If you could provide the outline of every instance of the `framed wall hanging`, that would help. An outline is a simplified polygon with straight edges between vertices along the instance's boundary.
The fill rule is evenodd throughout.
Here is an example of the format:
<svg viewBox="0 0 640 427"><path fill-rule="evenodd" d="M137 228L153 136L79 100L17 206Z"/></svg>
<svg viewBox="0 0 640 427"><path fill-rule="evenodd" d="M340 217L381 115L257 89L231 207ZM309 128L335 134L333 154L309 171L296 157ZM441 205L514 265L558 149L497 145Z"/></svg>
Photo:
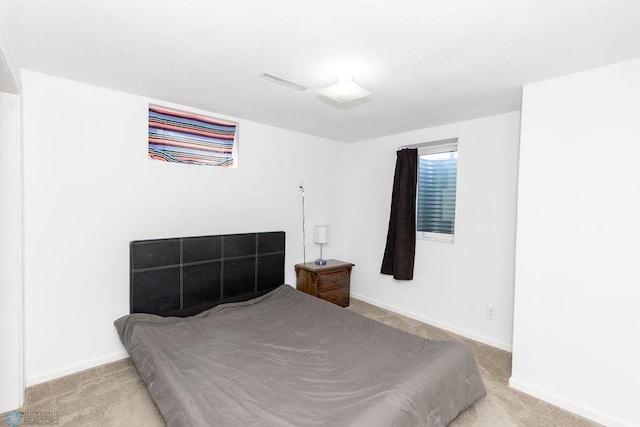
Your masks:
<svg viewBox="0 0 640 427"><path fill-rule="evenodd" d="M167 162L226 167L234 167L236 163L237 149L237 123L229 121L151 104L149 104L148 113L148 148L149 158Z"/></svg>

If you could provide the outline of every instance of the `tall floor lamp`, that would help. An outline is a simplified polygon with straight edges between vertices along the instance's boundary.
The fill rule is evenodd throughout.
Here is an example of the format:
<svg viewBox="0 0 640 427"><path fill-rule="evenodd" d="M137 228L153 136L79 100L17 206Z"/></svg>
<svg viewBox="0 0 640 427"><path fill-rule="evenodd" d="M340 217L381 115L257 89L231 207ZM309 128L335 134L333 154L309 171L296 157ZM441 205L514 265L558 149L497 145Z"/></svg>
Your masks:
<svg viewBox="0 0 640 427"><path fill-rule="evenodd" d="M315 262L315 264L320 265L326 265L327 261L322 258L322 245L328 243L329 243L329 225L318 225L314 227L314 243L320 244L320 257Z"/></svg>

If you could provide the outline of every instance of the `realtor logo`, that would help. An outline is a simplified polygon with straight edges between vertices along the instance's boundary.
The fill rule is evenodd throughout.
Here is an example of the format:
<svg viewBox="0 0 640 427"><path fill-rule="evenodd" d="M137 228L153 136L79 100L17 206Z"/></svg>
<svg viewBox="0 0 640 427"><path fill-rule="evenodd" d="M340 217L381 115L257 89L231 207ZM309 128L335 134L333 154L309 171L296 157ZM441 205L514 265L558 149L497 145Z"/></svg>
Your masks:
<svg viewBox="0 0 640 427"><path fill-rule="evenodd" d="M24 421L22 415L19 411L11 411L6 413L6 422L9 426L14 427L19 426L17 425L22 425Z"/></svg>
<svg viewBox="0 0 640 427"><path fill-rule="evenodd" d="M11 427L15 427L25 425L56 425L60 424L58 413L53 411L13 411L7 412L5 420L7 425Z"/></svg>

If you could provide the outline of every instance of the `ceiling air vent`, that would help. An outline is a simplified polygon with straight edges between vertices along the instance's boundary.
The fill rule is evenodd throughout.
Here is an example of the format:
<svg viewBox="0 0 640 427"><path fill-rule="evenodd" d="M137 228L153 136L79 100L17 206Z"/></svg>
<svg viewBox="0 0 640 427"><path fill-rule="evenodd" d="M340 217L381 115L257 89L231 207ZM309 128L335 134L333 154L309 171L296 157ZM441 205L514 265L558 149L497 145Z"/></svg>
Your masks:
<svg viewBox="0 0 640 427"><path fill-rule="evenodd" d="M299 91L303 91L307 89L306 87L279 77L271 74L265 73L261 73L260 76L261 77L272 82L286 86Z"/></svg>

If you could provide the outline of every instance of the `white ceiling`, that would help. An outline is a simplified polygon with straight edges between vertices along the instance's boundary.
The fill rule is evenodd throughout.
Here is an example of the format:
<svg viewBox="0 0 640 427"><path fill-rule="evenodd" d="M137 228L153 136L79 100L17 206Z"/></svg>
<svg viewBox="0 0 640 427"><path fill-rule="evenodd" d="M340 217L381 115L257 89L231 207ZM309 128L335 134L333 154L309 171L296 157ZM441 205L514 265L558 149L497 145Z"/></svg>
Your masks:
<svg viewBox="0 0 640 427"><path fill-rule="evenodd" d="M640 56L640 0L360 0L151 0L9 0L11 40L19 63L24 68L159 99L346 142L356 141L515 110L521 107L521 85ZM332 84L341 69L351 70L355 82L373 93L369 98L340 105L319 96L315 90ZM309 87L303 93L258 78L264 71Z"/></svg>

